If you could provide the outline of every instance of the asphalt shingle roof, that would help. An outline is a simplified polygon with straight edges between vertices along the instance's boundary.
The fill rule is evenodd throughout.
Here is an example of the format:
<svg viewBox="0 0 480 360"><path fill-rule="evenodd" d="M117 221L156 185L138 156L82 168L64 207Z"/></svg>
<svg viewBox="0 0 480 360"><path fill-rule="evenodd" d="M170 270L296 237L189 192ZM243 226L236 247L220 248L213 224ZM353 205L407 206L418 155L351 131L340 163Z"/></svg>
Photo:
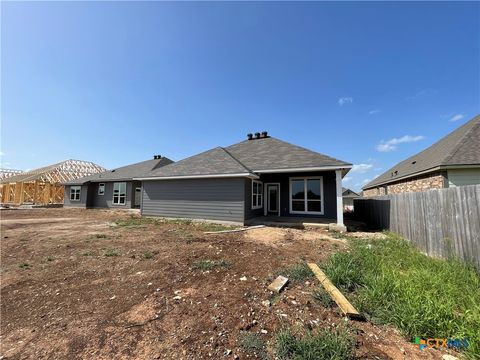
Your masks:
<svg viewBox="0 0 480 360"><path fill-rule="evenodd" d="M150 172L145 178L154 177L189 176L227 174L239 174L252 173L259 170L321 167L326 166L350 166L350 164L327 156L274 138L263 138L243 141L225 148L219 147L201 153Z"/></svg>
<svg viewBox="0 0 480 360"><path fill-rule="evenodd" d="M158 169L169 164L173 163L173 161L165 157L161 157L160 159L152 159L103 172L81 178L65 183L65 185L80 185L89 182L101 182L106 181L127 180L131 180L135 177L140 177L147 174L154 169Z"/></svg>
<svg viewBox="0 0 480 360"><path fill-rule="evenodd" d="M397 164L364 186L363 189L367 189L388 183L395 182L408 177L444 166L478 165L480 168L480 115L478 115L428 148L417 154Z"/></svg>

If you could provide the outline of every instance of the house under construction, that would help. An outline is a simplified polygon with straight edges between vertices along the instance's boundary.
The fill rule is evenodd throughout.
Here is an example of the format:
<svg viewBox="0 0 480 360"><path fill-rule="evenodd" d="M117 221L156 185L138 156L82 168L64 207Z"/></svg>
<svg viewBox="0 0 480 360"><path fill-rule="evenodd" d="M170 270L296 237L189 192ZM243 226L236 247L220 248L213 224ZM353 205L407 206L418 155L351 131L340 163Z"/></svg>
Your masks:
<svg viewBox="0 0 480 360"><path fill-rule="evenodd" d="M64 187L62 183L86 176L106 171L106 169L98 165L91 162L78 160L67 160L62 162L33 170L25 172L11 171L7 170L1 171L2 177L0 180L0 201L2 205L12 205L16 206L24 204L46 205L51 204L63 204L64 198Z"/></svg>

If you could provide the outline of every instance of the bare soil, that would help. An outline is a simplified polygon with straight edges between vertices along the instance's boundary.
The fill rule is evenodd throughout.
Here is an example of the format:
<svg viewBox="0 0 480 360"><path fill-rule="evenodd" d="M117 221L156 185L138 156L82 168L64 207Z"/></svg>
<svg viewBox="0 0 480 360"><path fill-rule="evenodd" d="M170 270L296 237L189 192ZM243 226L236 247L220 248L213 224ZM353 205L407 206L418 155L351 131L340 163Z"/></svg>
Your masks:
<svg viewBox="0 0 480 360"><path fill-rule="evenodd" d="M201 225L171 223L118 226L114 221L131 218L131 214L124 211L68 209L1 210L1 311L0 354L3 359L185 359L253 358L252 354L244 354L239 346L239 335L246 331L258 333L272 348L276 332L284 326L311 328L320 327L334 327L346 322L336 308L327 309L312 300L311 292L319 283L313 278L299 284L291 284L278 296L266 290L270 281L283 269L299 262L311 261L318 262L348 245L342 240L331 237L325 230L265 228L228 234L206 235ZM347 321L357 335L356 357L364 359L441 359L441 353L435 350L420 351L391 327ZM202 260L223 260L231 265L203 271L193 265ZM272 301L271 307L261 303L266 300Z"/></svg>

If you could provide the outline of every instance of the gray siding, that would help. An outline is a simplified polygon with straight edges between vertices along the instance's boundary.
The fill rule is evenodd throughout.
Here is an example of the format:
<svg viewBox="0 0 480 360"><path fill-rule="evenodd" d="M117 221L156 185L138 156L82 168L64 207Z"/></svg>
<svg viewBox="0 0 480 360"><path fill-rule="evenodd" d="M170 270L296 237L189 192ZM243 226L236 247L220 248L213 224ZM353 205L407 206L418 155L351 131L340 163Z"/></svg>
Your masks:
<svg viewBox="0 0 480 360"><path fill-rule="evenodd" d="M149 216L157 216L183 218L204 219L238 222L244 222L244 201L245 179L241 178L227 178L225 179L200 179L145 181L143 183L142 206L142 214Z"/></svg>
<svg viewBox="0 0 480 360"><path fill-rule="evenodd" d="M69 207L81 207L86 208L87 206L88 190L88 186L86 185L81 185L80 200L81 201L70 201L70 190L71 186L67 184L64 188L64 206Z"/></svg>
<svg viewBox="0 0 480 360"><path fill-rule="evenodd" d="M272 174L263 174L259 180L263 183L280 183L280 206L281 216L315 217L335 219L337 215L336 210L336 176L334 171L327 172L312 172L294 173ZM312 176L322 176L324 189L323 188L324 202L324 215L294 214L290 214L290 202L289 195L290 177L301 177L303 176L307 177ZM263 216L265 211L262 209L251 210L251 180L246 178L245 189L245 218L250 219L257 216ZM265 207L265 197L263 200Z"/></svg>
<svg viewBox="0 0 480 360"><path fill-rule="evenodd" d="M98 194L99 183L90 183L89 186L91 190L91 194L88 203L88 207L101 208L120 208L118 209L132 208L134 199L134 188L131 181L126 181L126 201L125 205L113 205L113 186L114 182L105 182L105 192L103 196Z"/></svg>
<svg viewBox="0 0 480 360"><path fill-rule="evenodd" d="M475 185L480 184L480 169L453 169L448 171L448 186L451 187L469 185Z"/></svg>

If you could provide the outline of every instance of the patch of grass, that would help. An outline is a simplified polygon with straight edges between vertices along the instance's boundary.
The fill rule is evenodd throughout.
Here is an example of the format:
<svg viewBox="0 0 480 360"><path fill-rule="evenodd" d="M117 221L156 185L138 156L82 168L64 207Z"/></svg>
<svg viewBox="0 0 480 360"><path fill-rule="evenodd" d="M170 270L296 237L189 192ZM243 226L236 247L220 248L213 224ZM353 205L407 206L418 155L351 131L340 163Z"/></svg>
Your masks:
<svg viewBox="0 0 480 360"><path fill-rule="evenodd" d="M252 354L260 358L265 360L270 359L270 357L267 352L266 348L266 344L259 334L247 332L240 335L239 342L240 347L244 352L248 354Z"/></svg>
<svg viewBox="0 0 480 360"><path fill-rule="evenodd" d="M116 219L115 224L120 227L140 227L145 225L152 224L157 225L161 223L161 219L159 219L148 217L140 217L132 215L130 217L126 219L117 220Z"/></svg>
<svg viewBox="0 0 480 360"><path fill-rule="evenodd" d="M289 329L282 330L276 335L275 342L275 348L276 354L280 360L310 360L323 359L340 360L353 359L354 355L355 339L345 328L338 328L335 330L321 329L314 333L310 332L302 336L296 335Z"/></svg>
<svg viewBox="0 0 480 360"><path fill-rule="evenodd" d="M120 252L119 254L118 250L114 249L108 249L104 252L104 256L109 257L115 257L120 256Z"/></svg>
<svg viewBox="0 0 480 360"><path fill-rule="evenodd" d="M154 257L154 254L150 251L146 250L148 251L143 252L143 254L142 255L144 259L150 259Z"/></svg>
<svg viewBox="0 0 480 360"><path fill-rule="evenodd" d="M18 265L19 267L20 268L26 270L31 268L33 266L28 263L24 262L25 263L22 263Z"/></svg>
<svg viewBox="0 0 480 360"><path fill-rule="evenodd" d="M334 307L335 303L328 292L322 287L317 287L312 293L312 298L323 306L329 308Z"/></svg>
<svg viewBox="0 0 480 360"><path fill-rule="evenodd" d="M85 252L81 254L84 256L92 256L94 255L93 251L85 251Z"/></svg>
<svg viewBox="0 0 480 360"><path fill-rule="evenodd" d="M47 257L47 261L50 262L55 260L56 259L52 256L48 256L50 257Z"/></svg>
<svg viewBox="0 0 480 360"><path fill-rule="evenodd" d="M428 257L417 250L406 241L393 234L388 234L385 240L350 240L351 251L335 254L322 266L326 274L337 287L351 292L349 298L359 310L367 314L375 321L395 325L406 336L413 337L418 336L428 338L468 338L470 344L465 355L475 358L480 355L480 304L480 277L474 268L453 258L445 260Z"/></svg>
<svg viewBox="0 0 480 360"><path fill-rule="evenodd" d="M200 230L206 232L213 232L218 231L231 230L239 227L237 226L238 227L227 225L211 223L203 222L201 223L195 223L196 227Z"/></svg>
<svg viewBox="0 0 480 360"><path fill-rule="evenodd" d="M314 276L312 272L306 263L299 263L290 267L289 267L278 273L278 275L282 275L287 277L291 283L299 283L307 280L313 277Z"/></svg>
<svg viewBox="0 0 480 360"><path fill-rule="evenodd" d="M95 234L95 237L98 239L105 239L109 237L105 234Z"/></svg>
<svg viewBox="0 0 480 360"><path fill-rule="evenodd" d="M231 266L231 262L226 260L211 260L206 259L202 260L199 260L194 262L192 266L193 269L201 270L203 271L212 270L219 267L228 268Z"/></svg>

